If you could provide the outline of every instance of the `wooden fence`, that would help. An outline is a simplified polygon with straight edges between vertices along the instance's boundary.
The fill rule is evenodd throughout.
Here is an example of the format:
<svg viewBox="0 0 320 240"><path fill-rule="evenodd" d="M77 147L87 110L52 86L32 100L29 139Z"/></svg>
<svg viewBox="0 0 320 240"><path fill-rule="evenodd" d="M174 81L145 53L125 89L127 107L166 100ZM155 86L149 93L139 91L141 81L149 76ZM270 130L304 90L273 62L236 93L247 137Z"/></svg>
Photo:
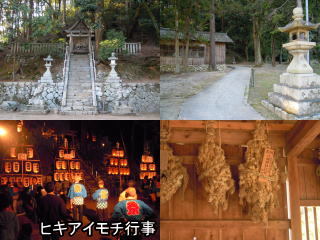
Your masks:
<svg viewBox="0 0 320 240"><path fill-rule="evenodd" d="M63 43L15 43L11 45L11 55L28 56L30 55L35 56L44 55L63 56L64 54L65 48L65 44Z"/></svg>
<svg viewBox="0 0 320 240"><path fill-rule="evenodd" d="M117 49L116 52L119 53L124 53L128 54L133 55L139 54L141 51L141 43L139 42L137 43L125 43L125 46L121 49Z"/></svg>

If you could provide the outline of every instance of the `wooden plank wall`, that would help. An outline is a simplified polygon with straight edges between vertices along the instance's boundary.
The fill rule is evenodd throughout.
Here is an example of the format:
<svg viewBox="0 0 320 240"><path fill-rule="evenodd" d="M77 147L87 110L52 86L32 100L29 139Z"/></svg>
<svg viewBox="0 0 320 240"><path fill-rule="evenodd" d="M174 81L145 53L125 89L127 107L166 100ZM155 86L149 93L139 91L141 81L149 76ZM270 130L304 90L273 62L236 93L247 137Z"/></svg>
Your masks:
<svg viewBox="0 0 320 240"><path fill-rule="evenodd" d="M287 202L284 182L281 186L281 190L279 193L279 207L274 210L270 215L270 220L268 225L253 223L247 215L245 210L239 205L239 199L238 195L239 191L238 182L239 175L238 170L238 165L244 161L244 149L240 146L244 144L252 137L250 131L246 131L224 130L221 132L222 146L225 151L227 161L231 166L233 178L237 181L237 191L230 198L228 210L224 212L214 213L206 200L201 184L198 180L194 164L198 153L199 143L203 141L204 131L189 130L173 129L170 141L175 154L183 158L184 164L187 167L190 178L190 183L183 197L181 190L175 194L174 198L168 203L161 205L161 239L164 240L192 239L197 236L197 240L265 240L288 240L288 235L289 223L287 213ZM285 133L271 134L270 138L274 146L281 152L285 141ZM281 158L279 163L283 168L285 165L285 158Z"/></svg>
<svg viewBox="0 0 320 240"><path fill-rule="evenodd" d="M216 58L217 64L225 64L226 58L226 44L224 43L217 43L216 46ZM205 49L205 57L203 58L188 58L188 65L198 65L209 64L209 60L210 48L208 45ZM168 56L160 56L160 64L163 65L174 65L175 63L175 58L173 55L172 57ZM180 58L179 61L180 64L182 64L182 58Z"/></svg>

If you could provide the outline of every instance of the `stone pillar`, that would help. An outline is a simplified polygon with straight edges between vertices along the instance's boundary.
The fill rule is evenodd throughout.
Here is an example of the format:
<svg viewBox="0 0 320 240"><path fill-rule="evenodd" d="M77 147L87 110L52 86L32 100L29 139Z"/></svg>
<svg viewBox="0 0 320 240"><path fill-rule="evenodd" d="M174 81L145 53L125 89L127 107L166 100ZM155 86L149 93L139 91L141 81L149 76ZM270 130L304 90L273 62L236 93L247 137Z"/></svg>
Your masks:
<svg viewBox="0 0 320 240"><path fill-rule="evenodd" d="M318 28L319 24L306 24L303 20L303 10L300 6L293 10L293 21L283 28L279 28L280 31L289 33L290 38L290 42L283 45L293 57L293 59L287 68L287 72L282 74L280 77L280 83L274 84L273 91L268 94L268 101L262 101L263 105L283 119L316 119L320 118L320 76L313 73L313 70L305 58L305 54L317 44L308 41L308 35L310 30L314 30Z"/></svg>
<svg viewBox="0 0 320 240"><path fill-rule="evenodd" d="M50 70L51 64L51 63L53 60L50 55L46 58L43 59L46 61L45 66L47 70L46 71L42 77L41 78L39 82L42 83L53 83L52 75Z"/></svg>

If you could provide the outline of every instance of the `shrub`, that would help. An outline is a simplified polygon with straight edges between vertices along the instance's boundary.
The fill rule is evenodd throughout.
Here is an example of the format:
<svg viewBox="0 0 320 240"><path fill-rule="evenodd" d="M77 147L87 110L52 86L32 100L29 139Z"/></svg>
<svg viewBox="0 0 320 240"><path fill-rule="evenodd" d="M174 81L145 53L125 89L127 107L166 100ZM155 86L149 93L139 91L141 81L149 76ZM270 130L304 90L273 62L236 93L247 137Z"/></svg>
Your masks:
<svg viewBox="0 0 320 240"><path fill-rule="evenodd" d="M99 58L104 61L106 61L111 55L113 51L114 53L116 49L123 48L125 44L125 37L121 31L111 30L106 33L106 40L103 41L99 43L100 48L99 49Z"/></svg>

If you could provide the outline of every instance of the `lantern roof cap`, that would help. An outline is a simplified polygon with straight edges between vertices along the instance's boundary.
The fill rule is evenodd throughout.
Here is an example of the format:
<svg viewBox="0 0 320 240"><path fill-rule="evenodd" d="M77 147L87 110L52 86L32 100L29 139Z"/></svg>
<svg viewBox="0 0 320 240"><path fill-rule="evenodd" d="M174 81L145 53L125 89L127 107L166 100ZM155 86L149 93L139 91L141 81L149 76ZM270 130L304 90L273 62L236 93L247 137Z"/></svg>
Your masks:
<svg viewBox="0 0 320 240"><path fill-rule="evenodd" d="M293 10L293 19L295 19L284 27L279 27L278 29L282 32L292 32L292 31L300 29L301 30L305 30L309 31L317 29L320 25L320 23L315 24L311 23L307 23L304 19L303 21L304 14L303 16L303 9L300 7L298 7Z"/></svg>

